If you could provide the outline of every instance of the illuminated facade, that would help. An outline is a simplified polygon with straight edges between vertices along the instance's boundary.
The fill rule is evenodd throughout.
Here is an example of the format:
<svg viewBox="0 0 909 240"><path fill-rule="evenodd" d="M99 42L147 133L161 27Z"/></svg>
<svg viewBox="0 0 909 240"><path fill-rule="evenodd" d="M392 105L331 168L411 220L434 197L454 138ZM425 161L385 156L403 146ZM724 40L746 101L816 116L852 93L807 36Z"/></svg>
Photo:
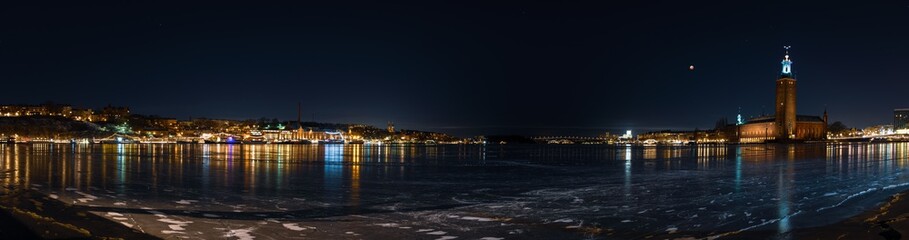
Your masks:
<svg viewBox="0 0 909 240"><path fill-rule="evenodd" d="M72 107L68 105L61 105L50 103L35 105L4 105L0 106L0 116L5 117L41 116L54 116L69 117L72 113Z"/></svg>
<svg viewBox="0 0 909 240"><path fill-rule="evenodd" d="M116 107L108 105L101 110L100 114L93 116L95 121L110 121L124 119L128 118L130 114L130 111L128 107Z"/></svg>
<svg viewBox="0 0 909 240"><path fill-rule="evenodd" d="M785 142L790 141L800 141L821 140L826 138L826 129L827 125L826 110L823 118L818 116L797 115L796 106L796 81L794 73L792 71L792 63L787 52L782 63L782 70L780 76L776 81L775 115L769 116L764 116L748 120L747 123L739 125L736 130L739 142L750 143L758 142L777 141Z"/></svg>

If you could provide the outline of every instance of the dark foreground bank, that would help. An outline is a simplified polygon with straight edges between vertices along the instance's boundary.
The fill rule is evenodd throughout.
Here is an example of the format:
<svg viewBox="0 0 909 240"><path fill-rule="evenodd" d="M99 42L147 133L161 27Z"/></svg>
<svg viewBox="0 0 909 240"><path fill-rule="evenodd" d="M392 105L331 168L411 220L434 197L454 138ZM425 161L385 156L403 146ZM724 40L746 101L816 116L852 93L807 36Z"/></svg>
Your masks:
<svg viewBox="0 0 909 240"><path fill-rule="evenodd" d="M728 239L787 239L810 240L853 239L883 239L888 240L909 239L909 194L908 190L891 196L884 202L860 214L833 224L815 227L795 229L783 234L767 231L759 231L743 232L729 235Z"/></svg>
<svg viewBox="0 0 909 240"><path fill-rule="evenodd" d="M3 195L0 200L0 239L160 239L138 231L87 212L78 205L67 204L32 190L10 190L9 194Z"/></svg>
<svg viewBox="0 0 909 240"><path fill-rule="evenodd" d="M861 214L837 223L825 226L812 228L797 229L790 234L794 239L909 239L909 199L909 190L892 196L885 202Z"/></svg>

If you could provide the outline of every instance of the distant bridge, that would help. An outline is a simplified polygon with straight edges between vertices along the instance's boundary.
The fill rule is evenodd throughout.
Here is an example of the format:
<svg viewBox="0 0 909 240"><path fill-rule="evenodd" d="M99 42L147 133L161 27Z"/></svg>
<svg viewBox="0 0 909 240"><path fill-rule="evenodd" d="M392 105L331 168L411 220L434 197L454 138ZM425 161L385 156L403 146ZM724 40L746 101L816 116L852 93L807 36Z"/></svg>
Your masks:
<svg viewBox="0 0 909 240"><path fill-rule="evenodd" d="M909 134L881 134L879 135L869 135L855 136L835 137L831 137L827 140L840 141L849 141L853 142L868 141L909 141Z"/></svg>
<svg viewBox="0 0 909 240"><path fill-rule="evenodd" d="M574 136L537 136L539 137L534 137L531 139L540 141L557 140L568 140L589 141L604 141L609 140L609 139L602 137L594 137Z"/></svg>
<svg viewBox="0 0 909 240"><path fill-rule="evenodd" d="M538 142L543 142L551 144L568 144L587 143L591 143L606 142L610 140L608 138L598 137L571 136L541 136L537 137L533 137L532 139Z"/></svg>

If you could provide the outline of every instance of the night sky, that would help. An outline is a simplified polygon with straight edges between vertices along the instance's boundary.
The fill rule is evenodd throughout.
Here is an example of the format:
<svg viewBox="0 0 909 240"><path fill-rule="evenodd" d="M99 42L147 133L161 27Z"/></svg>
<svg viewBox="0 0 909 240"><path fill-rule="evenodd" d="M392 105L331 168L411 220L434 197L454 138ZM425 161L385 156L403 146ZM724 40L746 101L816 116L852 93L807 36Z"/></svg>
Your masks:
<svg viewBox="0 0 909 240"><path fill-rule="evenodd" d="M238 119L261 118L296 119L297 102L302 102L305 121L365 123L382 127L390 120L399 128L441 131L463 136L478 134L596 134L608 129L707 129L723 116L733 120L739 106L746 117L773 112L774 82L778 75L785 45L789 45L798 81L798 113L819 116L827 106L832 121L841 121L852 128L891 123L893 108L909 107L909 1L861 1L851 4L822 1L729 1L716 3L684 1L598 1L591 3L465 2L461 1L397 4L336 1L284 4L160 2L136 3L121 1L95 5L75 5L94 1L75 1L43 5L13 5L8 1L0 4L0 104L36 104L48 101L97 108L110 104L129 106L133 112L181 118L198 117Z"/></svg>

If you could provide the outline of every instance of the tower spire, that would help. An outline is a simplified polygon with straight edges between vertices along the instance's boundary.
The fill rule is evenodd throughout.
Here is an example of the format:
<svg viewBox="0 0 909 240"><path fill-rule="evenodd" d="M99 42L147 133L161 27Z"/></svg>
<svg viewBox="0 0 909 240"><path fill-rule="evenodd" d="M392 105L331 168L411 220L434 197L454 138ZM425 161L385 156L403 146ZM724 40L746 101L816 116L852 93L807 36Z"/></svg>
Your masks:
<svg viewBox="0 0 909 240"><path fill-rule="evenodd" d="M793 76L791 69L792 62L790 59L789 54L789 50L792 46L784 46L785 52L784 58L782 62L781 61L782 66L781 77L785 77L792 78Z"/></svg>

